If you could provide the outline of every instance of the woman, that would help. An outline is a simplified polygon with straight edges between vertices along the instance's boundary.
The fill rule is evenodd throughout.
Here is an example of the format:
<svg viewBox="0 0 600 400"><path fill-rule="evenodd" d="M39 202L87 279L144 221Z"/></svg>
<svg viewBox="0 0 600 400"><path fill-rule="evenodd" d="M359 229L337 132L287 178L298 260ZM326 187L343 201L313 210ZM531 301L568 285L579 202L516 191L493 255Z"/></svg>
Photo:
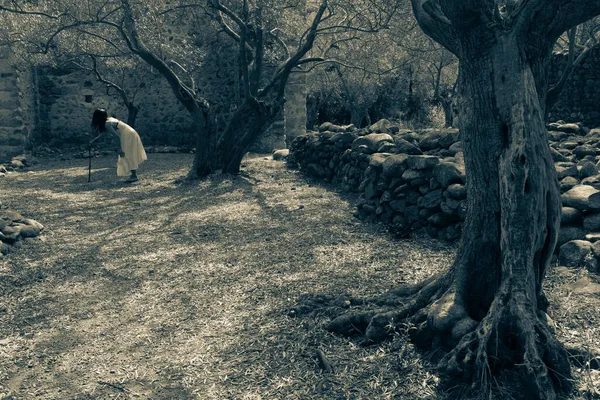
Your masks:
<svg viewBox="0 0 600 400"><path fill-rule="evenodd" d="M107 113L104 109L98 109L94 112L91 124L94 130L99 132L99 135L90 142L90 144L99 139L102 134L107 131L119 137L119 145L117 171L117 176L126 176L130 173L130 177L125 182L133 182L138 181L137 172L138 167L143 161L147 160L147 158L143 145L137 132L131 127L125 123L115 118L108 118Z"/></svg>

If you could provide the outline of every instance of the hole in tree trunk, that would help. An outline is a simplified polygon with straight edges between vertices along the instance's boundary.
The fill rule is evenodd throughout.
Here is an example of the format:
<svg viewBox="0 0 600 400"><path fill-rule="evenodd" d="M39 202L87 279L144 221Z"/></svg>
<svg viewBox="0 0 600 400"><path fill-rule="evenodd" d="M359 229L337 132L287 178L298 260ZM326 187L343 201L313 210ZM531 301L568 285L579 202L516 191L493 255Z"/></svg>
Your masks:
<svg viewBox="0 0 600 400"><path fill-rule="evenodd" d="M520 160L522 166L525 166L526 162L526 157L525 155L521 155Z"/></svg>
<svg viewBox="0 0 600 400"><path fill-rule="evenodd" d="M509 129L508 125L504 124L503 124L501 129L503 146L505 149L508 145L509 139Z"/></svg>
<svg viewBox="0 0 600 400"><path fill-rule="evenodd" d="M526 179L524 186L524 193L527 194L530 192L530 186L529 179Z"/></svg>

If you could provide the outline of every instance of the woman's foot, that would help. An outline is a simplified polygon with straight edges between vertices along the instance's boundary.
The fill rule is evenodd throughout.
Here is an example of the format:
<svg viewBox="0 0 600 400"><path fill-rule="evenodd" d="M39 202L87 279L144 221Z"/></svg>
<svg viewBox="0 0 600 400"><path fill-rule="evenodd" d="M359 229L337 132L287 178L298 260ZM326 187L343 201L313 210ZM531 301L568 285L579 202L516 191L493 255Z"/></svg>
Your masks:
<svg viewBox="0 0 600 400"><path fill-rule="evenodd" d="M125 181L128 183L130 183L135 182L139 180L137 176L136 171L134 171L132 170L131 176Z"/></svg>

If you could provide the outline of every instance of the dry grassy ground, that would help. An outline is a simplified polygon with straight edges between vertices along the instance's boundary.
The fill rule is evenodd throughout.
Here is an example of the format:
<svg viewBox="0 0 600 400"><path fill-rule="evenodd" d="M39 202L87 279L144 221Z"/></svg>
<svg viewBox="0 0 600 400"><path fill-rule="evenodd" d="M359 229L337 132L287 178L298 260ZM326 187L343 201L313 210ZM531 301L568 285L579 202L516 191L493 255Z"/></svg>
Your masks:
<svg viewBox="0 0 600 400"><path fill-rule="evenodd" d="M385 345L362 348L354 340L331 335L322 329L327 318L317 313L306 317L291 318L289 310L298 305L299 295L310 293L368 295L383 292L402 282L414 282L450 264L454 248L426 238L395 241L381 227L361 223L352 218L352 198L342 196L329 188L309 181L280 163L257 156L248 159L244 174L239 177L215 177L194 185L175 185L174 180L185 173L191 162L191 155L152 154L140 170L141 181L134 185L118 183L113 156L94 159L93 183L87 184L87 160L45 161L30 172L11 174L0 183L0 193L3 204L43 223L47 227L41 237L24 242L0 262L0 399L396 399L439 398L435 388L438 380L425 358L417 354L401 332ZM583 271L554 271L548 279L554 318L562 339L599 346L598 296L577 292L573 287ZM583 368L579 373L580 396L591 396L597 373ZM323 373L315 353L322 350L335 369L334 373Z"/></svg>

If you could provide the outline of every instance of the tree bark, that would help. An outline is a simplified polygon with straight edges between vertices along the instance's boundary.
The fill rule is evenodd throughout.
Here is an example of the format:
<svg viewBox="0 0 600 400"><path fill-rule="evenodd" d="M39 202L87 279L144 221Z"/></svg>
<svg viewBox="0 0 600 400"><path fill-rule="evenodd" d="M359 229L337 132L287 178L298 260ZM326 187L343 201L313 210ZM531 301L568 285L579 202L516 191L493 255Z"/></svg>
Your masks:
<svg viewBox="0 0 600 400"><path fill-rule="evenodd" d="M139 111L139 107L138 107L131 103L130 102L127 106L128 113L127 120L127 124L133 128L135 127L135 125Z"/></svg>
<svg viewBox="0 0 600 400"><path fill-rule="evenodd" d="M274 122L276 116L283 105L279 101L269 107L253 98L247 98L240 108L233 114L218 142L218 152L223 172L233 174L239 173L241 165L242 159L256 139L267 130L270 125Z"/></svg>
<svg viewBox="0 0 600 400"><path fill-rule="evenodd" d="M217 159L217 144L216 112L212 109L206 110L199 110L192 114L194 131L196 132L196 150L192 166L187 175L187 180L193 180L205 177L218 170Z"/></svg>
<svg viewBox="0 0 600 400"><path fill-rule="evenodd" d="M450 128L453 126L454 122L453 104L453 100L450 96L450 98L442 98L440 99L440 103L444 112L445 126L446 128Z"/></svg>
<svg viewBox="0 0 600 400"><path fill-rule="evenodd" d="M367 110L363 108L351 107L351 119L350 123L354 125L358 128L362 128L362 123L366 116L367 112Z"/></svg>

